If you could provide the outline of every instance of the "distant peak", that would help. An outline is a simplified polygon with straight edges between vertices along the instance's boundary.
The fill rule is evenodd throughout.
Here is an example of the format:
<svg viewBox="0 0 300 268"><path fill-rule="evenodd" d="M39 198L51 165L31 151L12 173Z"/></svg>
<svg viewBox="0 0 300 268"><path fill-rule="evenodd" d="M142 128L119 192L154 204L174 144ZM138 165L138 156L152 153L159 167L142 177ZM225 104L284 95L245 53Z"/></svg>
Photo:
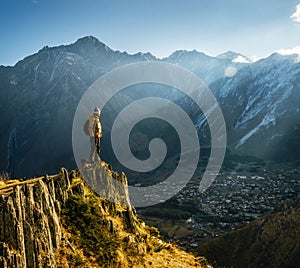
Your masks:
<svg viewBox="0 0 300 268"><path fill-rule="evenodd" d="M177 50L172 53L168 58L180 58L184 56L201 57L205 56L206 57L210 57L205 54L206 53L200 52L198 51L194 49L195 50Z"/></svg>
<svg viewBox="0 0 300 268"><path fill-rule="evenodd" d="M239 63L249 63L252 61L249 58L239 53L232 51L228 51L226 52L221 54L216 57L220 59L224 59L231 60L232 62Z"/></svg>
<svg viewBox="0 0 300 268"><path fill-rule="evenodd" d="M230 58L234 57L233 58L239 55L242 55L233 51L227 51L217 56L217 58L224 58L222 59L226 58L226 59Z"/></svg>
<svg viewBox="0 0 300 268"><path fill-rule="evenodd" d="M267 59L276 60L292 60L296 62L296 63L300 62L300 54L294 53L288 54L284 54L279 52L275 52L273 53L269 56L266 58L264 59L269 60Z"/></svg>
<svg viewBox="0 0 300 268"><path fill-rule="evenodd" d="M101 44L105 45L103 43L99 41L96 37L92 36L84 36L86 37L79 38L75 43L75 44L78 43L92 43L97 44Z"/></svg>
<svg viewBox="0 0 300 268"><path fill-rule="evenodd" d="M80 38L73 44L72 45L78 47L76 46L85 47L92 47L99 48L103 49L108 52L108 51L112 51L112 49L102 42L97 39L96 37L92 36L87 36Z"/></svg>
<svg viewBox="0 0 300 268"><path fill-rule="evenodd" d="M153 60L157 58L149 52L138 52L135 54L132 55L136 55L140 57L145 58L152 59Z"/></svg>
<svg viewBox="0 0 300 268"><path fill-rule="evenodd" d="M183 50L177 50L174 52L172 53L175 54L185 53L188 54L199 54L204 55L204 53L202 52L197 51L196 49L190 50L185 50L181 49Z"/></svg>

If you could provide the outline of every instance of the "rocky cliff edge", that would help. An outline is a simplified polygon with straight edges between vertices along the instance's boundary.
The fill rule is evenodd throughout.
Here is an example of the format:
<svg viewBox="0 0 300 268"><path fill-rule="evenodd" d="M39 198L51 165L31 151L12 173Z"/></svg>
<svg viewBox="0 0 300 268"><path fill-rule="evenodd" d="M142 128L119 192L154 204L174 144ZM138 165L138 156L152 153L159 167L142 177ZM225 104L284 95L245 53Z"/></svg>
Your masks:
<svg viewBox="0 0 300 268"><path fill-rule="evenodd" d="M69 172L62 167L59 174L52 176L45 175L44 177L20 180L0 181L0 267L28 268L35 267L186 267L207 267L208 265L204 258L197 258L179 249L175 246L162 241L156 228L148 226L137 217L135 210L131 205L128 193L127 180L124 173L119 174L113 171L109 165L102 163L102 165L88 166L82 169ZM86 183L81 174L88 174L92 184L98 181L97 185L104 185L109 200L102 198ZM120 184L113 181L121 181L124 188L120 189Z"/></svg>

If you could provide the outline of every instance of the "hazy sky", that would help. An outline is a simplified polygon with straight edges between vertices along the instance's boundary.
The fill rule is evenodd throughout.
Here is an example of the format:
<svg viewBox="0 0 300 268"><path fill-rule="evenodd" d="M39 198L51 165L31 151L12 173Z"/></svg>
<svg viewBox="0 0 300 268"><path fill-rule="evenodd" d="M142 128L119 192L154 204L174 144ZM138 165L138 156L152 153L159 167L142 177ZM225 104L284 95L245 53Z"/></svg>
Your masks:
<svg viewBox="0 0 300 268"><path fill-rule="evenodd" d="M280 49L289 49L300 46L300 4L297 13L296 8L300 0L139 0L0 0L0 65L12 65L27 56L36 52L45 45L51 46L72 43L82 36L93 35L113 49L130 53L143 52L150 52L158 57L165 57L174 51L180 49L190 50L195 49L214 56L229 50L239 52L249 57L261 57Z"/></svg>

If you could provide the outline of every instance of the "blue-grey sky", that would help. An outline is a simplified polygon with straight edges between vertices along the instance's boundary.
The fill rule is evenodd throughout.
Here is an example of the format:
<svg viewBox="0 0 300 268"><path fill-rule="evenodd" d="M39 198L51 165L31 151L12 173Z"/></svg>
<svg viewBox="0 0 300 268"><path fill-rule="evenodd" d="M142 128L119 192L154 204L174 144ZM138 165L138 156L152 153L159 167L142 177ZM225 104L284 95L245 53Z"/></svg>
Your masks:
<svg viewBox="0 0 300 268"><path fill-rule="evenodd" d="M157 0L0 0L0 65L12 65L27 56L36 52L45 45L52 46L72 43L82 36L92 35L113 49L130 53L143 52L150 52L158 57L165 57L174 51L180 49L190 50L195 49L213 56L229 50L239 52L249 57L261 57L280 49L289 49L300 46L300 5L296 14L296 8L300 0Z"/></svg>

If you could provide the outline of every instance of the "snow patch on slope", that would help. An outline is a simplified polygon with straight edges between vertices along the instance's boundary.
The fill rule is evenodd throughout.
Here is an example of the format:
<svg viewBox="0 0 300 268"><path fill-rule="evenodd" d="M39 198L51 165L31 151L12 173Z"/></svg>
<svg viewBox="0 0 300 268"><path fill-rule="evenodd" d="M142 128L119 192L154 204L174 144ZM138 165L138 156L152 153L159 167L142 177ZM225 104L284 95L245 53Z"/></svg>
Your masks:
<svg viewBox="0 0 300 268"><path fill-rule="evenodd" d="M276 123L276 116L274 115L266 115L258 126L253 129L244 136L235 147L235 149L236 149L242 145L251 137L255 134L259 132L262 128L268 127L271 125L275 125Z"/></svg>
<svg viewBox="0 0 300 268"><path fill-rule="evenodd" d="M251 63L251 61L245 57L241 55L238 56L234 59L231 61L234 63Z"/></svg>

